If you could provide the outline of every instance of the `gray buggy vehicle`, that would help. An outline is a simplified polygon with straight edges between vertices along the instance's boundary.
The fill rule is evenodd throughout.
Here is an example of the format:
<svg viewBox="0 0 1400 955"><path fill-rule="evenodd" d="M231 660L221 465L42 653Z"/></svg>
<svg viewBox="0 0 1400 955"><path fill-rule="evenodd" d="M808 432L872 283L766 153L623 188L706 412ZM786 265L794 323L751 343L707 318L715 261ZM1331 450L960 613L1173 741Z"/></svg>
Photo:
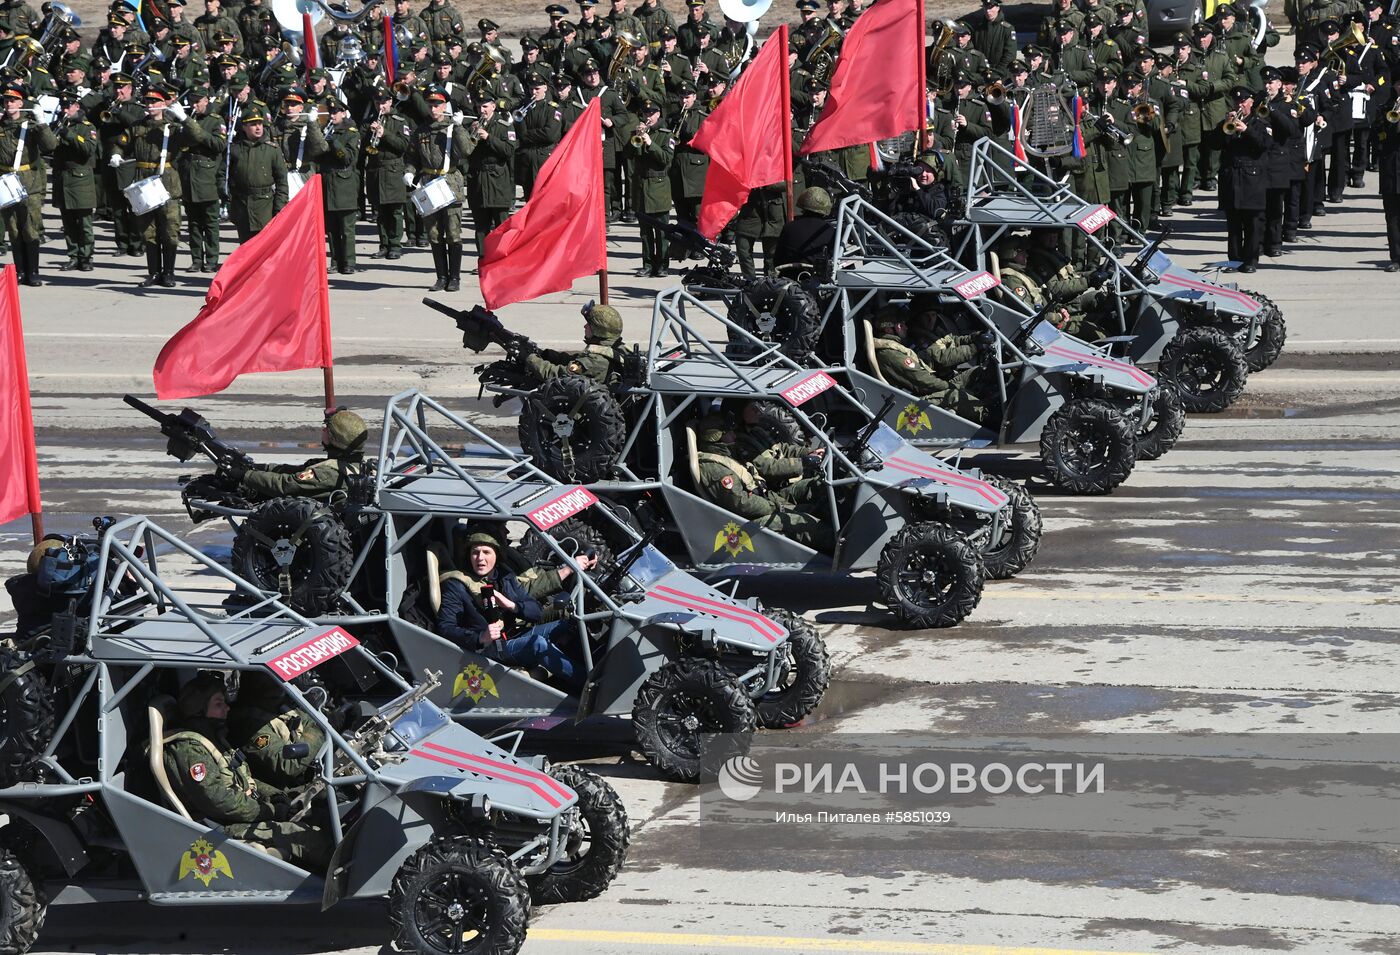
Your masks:
<svg viewBox="0 0 1400 955"><path fill-rule="evenodd" d="M435 401L412 389L392 398L386 407L377 460L366 468L369 482L363 504L348 499L325 509L325 518L270 534L258 511L282 507L277 499L245 513L218 500L188 500L192 513L221 513L235 525L234 554L247 554L258 586L295 602L305 580L333 570L332 599L314 610L318 621L336 624L393 656L406 676L432 669L455 675L431 695L453 718L475 728L551 728L597 718L630 718L638 745L648 760L669 778L695 780L705 734L747 735L758 725L777 729L800 722L818 705L831 676L825 646L818 631L796 614L735 600L680 570L588 490L560 483ZM567 568L568 583L546 606L567 622L568 637L559 641L586 679L580 691L562 688L544 675L458 645L437 633L442 573L466 569L454 554L453 531L460 521L492 530L503 543L515 535L523 544L510 553L516 572ZM590 549L603 561L590 572L576 559Z"/></svg>
<svg viewBox="0 0 1400 955"><path fill-rule="evenodd" d="M971 270L855 193L842 199L837 212L833 258L830 265L801 271L800 279L773 278L729 296L731 318L749 332L798 359L849 382L851 390L870 409L884 408L880 416L900 435L920 448L977 450L1038 441L1040 456L1052 482L1073 494L1107 493L1128 477L1138 459L1157 459L1172 447L1185 424L1179 396L1141 368L1109 356L1105 350L1065 334L1004 290L995 275ZM991 342L980 347L986 385L981 396L998 418L984 426L890 383L880 371L874 345L874 319L881 306L914 301L936 308L948 331L982 332Z"/></svg>
<svg viewBox="0 0 1400 955"><path fill-rule="evenodd" d="M876 417L826 373L803 368L682 288L657 295L648 350L646 389L633 397L637 412L613 468L616 478L587 484L592 492L625 507L648 536L656 536L664 551L713 576L743 576L774 570L831 573L875 571L882 600L905 627L944 627L956 624L978 606L985 576L1010 577L1029 564L1040 542L1040 515L1029 495L1011 483L986 479L916 449ZM823 484L819 517L834 530L835 548L830 554L817 551L774 528L731 512L702 495L695 420L726 398L759 403L766 425L783 433L788 441L825 452L815 469ZM708 320L743 345L716 343L695 323Z"/></svg>
<svg viewBox="0 0 1400 955"><path fill-rule="evenodd" d="M86 614L61 614L16 657L7 658L3 716L6 737L24 727L24 753L10 746L0 790L0 949L21 954L35 943L49 905L140 900L159 905L309 903L329 907L343 900L386 898L392 941L399 951L419 953L515 953L524 942L531 902L591 899L608 886L624 859L628 839L626 815L610 786L591 773L516 755L459 726L427 699L438 678L430 673L413 689L341 627L316 623L259 591L144 517L110 525L99 541L80 542L94 572ZM196 734L173 731L174 696L185 682L206 670L224 673L232 686L252 672L283 687L282 705L319 729L324 743L291 742L281 756L307 761L310 783L287 791L286 825L310 826L331 856L323 873L292 863L275 839L198 817L167 775L166 747ZM332 709L330 687L349 682L362 687L359 702ZM201 736L216 766L236 765ZM208 770L199 762L189 770L197 784Z"/></svg>
<svg viewBox="0 0 1400 955"><path fill-rule="evenodd" d="M1096 254L1106 274L1113 305L1108 315L1097 316L1118 333L1106 341L1119 356L1156 370L1158 377L1176 383L1188 412L1218 412L1235 403L1245 386L1248 373L1270 367L1285 344L1286 325L1280 308L1264 295L1206 279L1173 262L1161 249L1161 238L1151 241L1105 206L1085 201L1063 185L1030 168L1021 179L1009 172L1015 158L986 138L974 146L964 230L954 255L970 267L998 272L995 251L999 239L1013 229L1081 234ZM1132 261L1121 260L1108 233L1114 229L1122 235L1121 245L1139 249Z"/></svg>

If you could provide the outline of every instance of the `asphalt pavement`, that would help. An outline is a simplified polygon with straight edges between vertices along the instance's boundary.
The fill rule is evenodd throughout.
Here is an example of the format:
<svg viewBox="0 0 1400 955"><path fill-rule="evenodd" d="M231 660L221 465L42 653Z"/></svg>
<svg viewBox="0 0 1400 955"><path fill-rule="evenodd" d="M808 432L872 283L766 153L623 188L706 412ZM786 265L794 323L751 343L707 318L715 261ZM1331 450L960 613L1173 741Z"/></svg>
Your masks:
<svg viewBox="0 0 1400 955"><path fill-rule="evenodd" d="M1180 444L1161 461L1140 463L1128 483L1106 498L1064 497L1038 483L1033 456L1010 454L1000 463L1031 483L1046 524L1039 557L1017 580L990 583L975 615L953 630L899 633L867 605L875 592L868 580L776 578L753 585L764 600L800 609L818 624L832 653L836 679L816 716L788 733L817 749L854 734L957 738L1034 733L1114 736L1128 755L1149 749L1149 735L1236 734L1295 739L1400 732L1396 530L1400 520L1400 335L1394 302L1400 279L1377 269L1384 256L1378 198L1361 190L1288 254L1244 279L1283 307L1291 338L1277 367L1251 377L1243 401L1224 415L1191 417ZM720 837L696 788L659 782L639 759L620 750L584 753L621 793L634 826L630 862L609 892L595 902L537 910L525 952L598 953L774 951L1014 955L1117 953L1400 953L1400 879L1394 829L1363 839L1285 833L1252 841L1120 844L1081 824L1062 845L1033 845L1032 833L988 833L987 846L922 844L861 850L826 827L800 831L797 846L759 851ZM153 427L119 401L124 390L150 396L150 365L164 340L195 314L203 294L190 275L175 292L135 289L144 260L126 259L92 273L55 276L47 288L22 290L47 519L56 530L77 531L96 513L146 513L185 531L174 480L198 468L168 460ZM507 434L515 414L480 401L451 321L418 305L432 272L426 250L331 284L341 400L372 418L385 395L415 386ZM149 909L134 905L52 909L36 952L378 952L386 939L382 907L363 904L319 915L310 909ZM262 459L308 456L318 434L319 373L248 376L223 395L190 403ZM577 291L502 310L507 324L550 344L577 341L580 306L597 292L583 281ZM635 229L621 226L613 254L614 294L633 340L644 340L653 292L667 283L624 277L638 259ZM1219 215L1203 201L1173 217L1169 253L1198 268L1224 259ZM27 526L1 527L0 574L18 570ZM202 527L192 539L217 548L222 532ZM1207 812L1198 822L1204 838L1219 824ZM473 284L455 299L463 308L475 301Z"/></svg>

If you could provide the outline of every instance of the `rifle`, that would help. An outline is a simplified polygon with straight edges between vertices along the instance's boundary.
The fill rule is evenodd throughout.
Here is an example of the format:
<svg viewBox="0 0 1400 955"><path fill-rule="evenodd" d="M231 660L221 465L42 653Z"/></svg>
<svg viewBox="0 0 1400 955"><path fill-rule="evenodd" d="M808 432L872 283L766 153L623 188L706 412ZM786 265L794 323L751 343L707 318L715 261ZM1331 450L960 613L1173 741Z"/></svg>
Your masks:
<svg viewBox="0 0 1400 955"><path fill-rule="evenodd" d="M478 354L491 344L502 346L509 356L519 358L539 351L538 347L529 337L507 330L494 313L477 304L467 311L454 308L424 296L423 304L454 319L458 327L463 333L462 346Z"/></svg>
<svg viewBox="0 0 1400 955"><path fill-rule="evenodd" d="M877 432L886 415L891 411L895 404L895 395L887 395L879 410L859 433L850 447L844 450L847 457L858 467L862 466L862 458L867 446Z"/></svg>
<svg viewBox="0 0 1400 955"><path fill-rule="evenodd" d="M255 464L250 456L220 440L207 420L190 408L186 408L178 415L163 412L127 393L123 399L125 403L159 423L163 434L168 438L166 453L184 463L200 452L223 468L236 463L250 469Z"/></svg>
<svg viewBox="0 0 1400 955"><path fill-rule="evenodd" d="M393 731L394 724L441 685L441 671L424 670L425 680L405 695L377 712L344 738L350 750L372 765L404 761L407 752L388 753L383 748L384 741ZM293 800L289 821L298 822L310 811L313 799L327 788L328 783L323 775L311 781ZM360 771L347 752L337 749L333 759L332 777L358 775ZM290 746L306 746L302 743Z"/></svg>

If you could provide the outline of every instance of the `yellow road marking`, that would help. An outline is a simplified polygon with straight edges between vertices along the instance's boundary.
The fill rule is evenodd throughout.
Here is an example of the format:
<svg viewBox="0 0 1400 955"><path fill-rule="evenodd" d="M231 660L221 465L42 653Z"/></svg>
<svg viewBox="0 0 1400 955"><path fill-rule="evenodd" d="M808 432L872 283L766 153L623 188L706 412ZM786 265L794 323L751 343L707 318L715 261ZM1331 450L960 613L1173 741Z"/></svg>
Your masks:
<svg viewBox="0 0 1400 955"><path fill-rule="evenodd" d="M879 953L883 955L1135 955L1133 953L1038 947L937 943L889 940L841 938L814 938L621 931L531 928L528 935L529 942L591 943L620 946L662 946L698 949L757 949L773 951L852 953Z"/></svg>
<svg viewBox="0 0 1400 955"><path fill-rule="evenodd" d="M1122 601L1199 602L1248 603L1341 604L1380 605L1394 603L1394 597L1374 594L1347 596L1316 596L1265 594L1168 593L1127 591L1117 592L1095 592L1049 590L1007 589L988 589L987 595L994 599L1085 601L1089 602Z"/></svg>

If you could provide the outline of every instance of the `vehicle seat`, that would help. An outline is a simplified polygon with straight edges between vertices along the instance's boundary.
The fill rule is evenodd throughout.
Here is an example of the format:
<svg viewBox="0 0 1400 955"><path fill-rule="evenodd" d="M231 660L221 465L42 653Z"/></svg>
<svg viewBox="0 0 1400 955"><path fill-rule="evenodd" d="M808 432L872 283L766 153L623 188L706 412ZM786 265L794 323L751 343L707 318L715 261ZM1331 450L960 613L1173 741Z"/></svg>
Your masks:
<svg viewBox="0 0 1400 955"><path fill-rule="evenodd" d="M694 425L687 422L685 429L687 459L692 487L697 493L702 485L700 478L700 469L698 455L698 440Z"/></svg>
<svg viewBox="0 0 1400 955"><path fill-rule="evenodd" d="M861 325L862 345L863 345L865 361L871 373L876 379L885 384L890 384L881 372L874 345L875 336L871 322L867 319L861 319Z"/></svg>
<svg viewBox="0 0 1400 955"><path fill-rule="evenodd" d="M440 560L434 549L430 547L425 551L425 575L426 579L425 592L431 610L435 616L441 610L442 595L440 578Z"/></svg>
<svg viewBox="0 0 1400 955"><path fill-rule="evenodd" d="M993 252L988 252L988 261L990 270L993 276L1001 281L1001 272L998 253Z"/></svg>
<svg viewBox="0 0 1400 955"><path fill-rule="evenodd" d="M187 820L193 821L191 815L176 795L170 782L163 759L166 724L175 712L175 700L166 694L151 698L147 708L149 735L149 768L157 788L171 808Z"/></svg>

